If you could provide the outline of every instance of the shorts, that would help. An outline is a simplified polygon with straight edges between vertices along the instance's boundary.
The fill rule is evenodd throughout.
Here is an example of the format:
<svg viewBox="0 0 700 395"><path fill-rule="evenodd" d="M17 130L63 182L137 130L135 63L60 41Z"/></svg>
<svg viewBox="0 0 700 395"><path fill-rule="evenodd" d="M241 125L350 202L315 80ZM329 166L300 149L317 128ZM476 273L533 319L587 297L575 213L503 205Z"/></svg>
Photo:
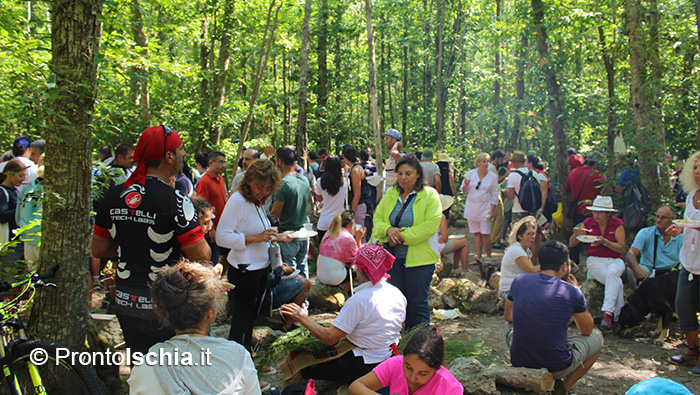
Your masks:
<svg viewBox="0 0 700 395"><path fill-rule="evenodd" d="M560 379L569 375L586 361L588 360L601 351L604 343L603 336L597 329L593 329L593 332L588 336L579 335L573 336L568 339L568 342L571 347L573 358L573 362L568 368L555 372L551 372L555 379Z"/></svg>
<svg viewBox="0 0 700 395"><path fill-rule="evenodd" d="M468 220L468 225L470 233L474 234L478 233L488 235L490 235L490 229L491 223L489 220L479 221L472 220Z"/></svg>
<svg viewBox="0 0 700 395"><path fill-rule="evenodd" d="M453 244L454 244L452 239L448 239L448 241L444 244L442 249L440 252L441 255L445 255L450 253L453 252L453 248L454 248Z"/></svg>
<svg viewBox="0 0 700 395"><path fill-rule="evenodd" d="M293 278L283 279L273 288L271 297L272 303L271 309L276 309L286 303L290 302L303 290L302 277L299 275Z"/></svg>

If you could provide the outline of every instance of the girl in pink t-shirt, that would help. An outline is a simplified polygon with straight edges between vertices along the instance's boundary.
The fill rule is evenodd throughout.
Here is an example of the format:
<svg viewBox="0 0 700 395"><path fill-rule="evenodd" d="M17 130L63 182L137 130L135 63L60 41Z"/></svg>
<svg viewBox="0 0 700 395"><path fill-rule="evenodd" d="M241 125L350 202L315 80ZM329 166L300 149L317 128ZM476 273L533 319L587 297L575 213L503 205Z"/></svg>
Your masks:
<svg viewBox="0 0 700 395"><path fill-rule="evenodd" d="M389 386L391 394L402 395L429 395L433 394L446 395L462 395L464 390L459 381L442 365L444 357L444 345L443 340L434 328L427 327L417 331L408 341L403 351L403 355L390 358L380 364L371 372L353 382L348 391L350 395L375 394L377 390Z"/></svg>

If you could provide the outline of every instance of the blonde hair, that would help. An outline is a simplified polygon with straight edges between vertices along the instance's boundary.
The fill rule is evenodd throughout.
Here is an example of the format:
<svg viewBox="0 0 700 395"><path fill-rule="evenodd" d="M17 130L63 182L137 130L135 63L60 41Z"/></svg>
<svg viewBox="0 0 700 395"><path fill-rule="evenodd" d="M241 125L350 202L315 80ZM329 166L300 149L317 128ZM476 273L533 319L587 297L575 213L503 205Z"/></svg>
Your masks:
<svg viewBox="0 0 700 395"><path fill-rule="evenodd" d="M329 237L336 237L340 233L341 229L347 227L350 223L354 222L354 213L349 210L345 210L335 215L329 227L328 234L329 232Z"/></svg>
<svg viewBox="0 0 700 395"><path fill-rule="evenodd" d="M509 235L508 241L510 246L519 241L518 238L519 234L521 237L527 230L527 225L531 225L537 231L537 222L534 216L527 216L518 221L513 227Z"/></svg>
<svg viewBox="0 0 700 395"><path fill-rule="evenodd" d="M700 186L695 180L694 174L694 170L696 163L700 158L700 151L697 151L688 158L681 172L679 177L684 190L688 193L699 188Z"/></svg>
<svg viewBox="0 0 700 395"><path fill-rule="evenodd" d="M264 202L282 186L283 182L281 174L277 166L271 160L265 159L258 159L251 163L244 174L243 178L239 183L236 190L249 202L253 202L255 201L250 188L250 183L255 183L261 185L270 185L270 192L260 201Z"/></svg>
<svg viewBox="0 0 700 395"><path fill-rule="evenodd" d="M478 154L475 159L475 165L478 166L477 162L480 160L485 159L489 162L490 156L488 153L483 152L479 154Z"/></svg>
<svg viewBox="0 0 700 395"><path fill-rule="evenodd" d="M212 268L195 262L190 262L184 259L173 267L164 267L158 274L155 280L150 287L151 295L153 299L153 310L161 322L172 327L177 330L184 330L197 327L211 308L218 314L224 311L227 297L223 285Z"/></svg>

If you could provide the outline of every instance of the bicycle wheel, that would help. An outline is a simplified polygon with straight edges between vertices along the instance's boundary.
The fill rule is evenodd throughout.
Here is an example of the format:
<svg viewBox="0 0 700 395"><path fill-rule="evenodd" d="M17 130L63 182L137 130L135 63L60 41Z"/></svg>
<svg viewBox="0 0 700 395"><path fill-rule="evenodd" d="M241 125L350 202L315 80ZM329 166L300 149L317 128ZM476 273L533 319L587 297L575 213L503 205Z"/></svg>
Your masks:
<svg viewBox="0 0 700 395"><path fill-rule="evenodd" d="M48 360L42 365L36 366L40 376L46 394L51 395L57 394L102 395L101 387L93 374L88 367L78 364L70 364L70 360L60 359L57 365L56 356L56 348L65 348L52 342L30 340L17 343L12 350L12 357L10 365L23 394L29 394L33 395L42 393L40 389L35 389L30 374L28 365L32 351L36 349L42 349ZM0 394L8 394L9 390L5 379L0 384Z"/></svg>

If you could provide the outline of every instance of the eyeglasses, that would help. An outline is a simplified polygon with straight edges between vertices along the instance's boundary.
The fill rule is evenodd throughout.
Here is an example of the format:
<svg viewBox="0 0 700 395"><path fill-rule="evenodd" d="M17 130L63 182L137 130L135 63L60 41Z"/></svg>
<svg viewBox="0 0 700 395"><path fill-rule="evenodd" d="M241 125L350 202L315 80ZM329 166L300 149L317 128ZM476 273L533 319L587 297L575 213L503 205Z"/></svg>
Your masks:
<svg viewBox="0 0 700 395"><path fill-rule="evenodd" d="M166 126L162 125L161 126L164 131L164 151L163 156L164 158L167 152L167 137L171 134L173 133L172 129Z"/></svg>
<svg viewBox="0 0 700 395"><path fill-rule="evenodd" d="M478 190L480 186L482 181L480 180L477 184L475 188L477 190Z"/></svg>
<svg viewBox="0 0 700 395"><path fill-rule="evenodd" d="M671 217L656 215L656 219L667 220L671 219Z"/></svg>
<svg viewBox="0 0 700 395"><path fill-rule="evenodd" d="M536 232L526 232L525 235L529 237L531 237L536 236Z"/></svg>

